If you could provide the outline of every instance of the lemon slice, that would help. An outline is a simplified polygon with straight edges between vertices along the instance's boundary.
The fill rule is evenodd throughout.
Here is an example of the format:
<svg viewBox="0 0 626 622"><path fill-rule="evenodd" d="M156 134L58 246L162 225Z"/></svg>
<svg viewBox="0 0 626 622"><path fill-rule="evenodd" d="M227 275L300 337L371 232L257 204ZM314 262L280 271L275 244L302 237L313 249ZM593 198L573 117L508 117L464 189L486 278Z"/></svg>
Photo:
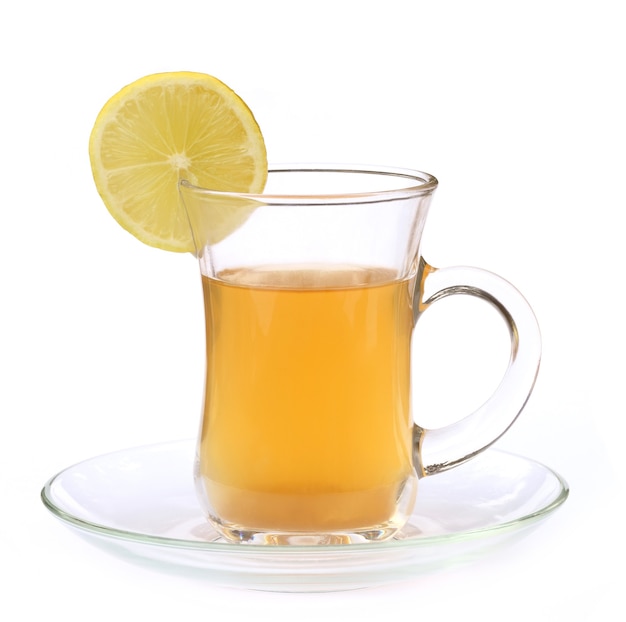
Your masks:
<svg viewBox="0 0 626 622"><path fill-rule="evenodd" d="M254 116L241 98L219 80L206 74L189 72L170 72L146 76L123 88L106 103L97 117L90 137L89 150L92 170L96 187L108 210L120 225L144 243L161 249L180 252L195 252L187 217L179 203L178 180L185 179L195 185L221 191L251 193L261 193L267 179L267 157L263 137ZM232 210L216 210L213 224L210 216L206 226L223 237L240 225L243 216Z"/></svg>

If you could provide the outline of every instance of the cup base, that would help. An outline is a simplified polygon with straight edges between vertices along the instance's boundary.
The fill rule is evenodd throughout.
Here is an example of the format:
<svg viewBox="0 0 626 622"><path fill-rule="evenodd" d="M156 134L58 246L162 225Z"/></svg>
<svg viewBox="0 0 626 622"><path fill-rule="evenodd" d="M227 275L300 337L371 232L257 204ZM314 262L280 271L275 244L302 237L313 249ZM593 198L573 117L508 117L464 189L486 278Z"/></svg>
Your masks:
<svg viewBox="0 0 626 622"><path fill-rule="evenodd" d="M350 532L323 532L319 533L307 532L274 532L245 529L235 525L226 525L212 517L208 517L214 526L225 539L234 542L265 545L326 546L385 541L393 537L404 525L405 520L393 521L381 526L360 530L354 530Z"/></svg>
<svg viewBox="0 0 626 622"><path fill-rule="evenodd" d="M391 515L373 524L363 524L356 526L338 525L330 526L328 519L319 521L320 528L293 528L293 519L291 528L276 529L276 525L262 527L258 525L252 526L230 521L216 515L214 508L203 502L205 514L219 534L231 542L270 545L279 545L310 546L321 545L326 546L373 542L380 542L391 539L407 522L416 500L418 479L414 472L396 488L392 503ZM302 498L297 497L298 505L311 511L308 522L313 525L311 517L315 515L313 511L315 504L309 508ZM321 508L328 510L327 498ZM200 501L206 501L206 497L200 495ZM319 497L313 499L319 502ZM319 515L320 508L316 508ZM281 495L280 500L285 501Z"/></svg>

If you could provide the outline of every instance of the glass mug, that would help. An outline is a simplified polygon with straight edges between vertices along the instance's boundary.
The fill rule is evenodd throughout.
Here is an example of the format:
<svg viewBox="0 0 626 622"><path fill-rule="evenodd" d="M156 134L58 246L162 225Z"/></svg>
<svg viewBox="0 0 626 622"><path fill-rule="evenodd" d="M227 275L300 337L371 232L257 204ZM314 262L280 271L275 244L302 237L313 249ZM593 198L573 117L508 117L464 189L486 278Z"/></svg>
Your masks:
<svg viewBox="0 0 626 622"><path fill-rule="evenodd" d="M206 379L202 421L195 465L195 481L202 509L221 535L232 541L283 544L334 544L388 539L404 526L415 504L419 479L464 463L496 441L518 417L534 386L540 359L540 334L534 314L522 295L508 282L487 271L470 267L432 268L420 255L420 242L431 199L438 182L431 174L401 169L357 166L292 165L271 167L263 195L216 192L181 180L180 193L192 232L202 278L206 324ZM411 336L417 320L431 304L452 294L472 295L494 304L510 328L511 354L508 369L492 397L474 413L440 429L422 429L411 414Z"/></svg>

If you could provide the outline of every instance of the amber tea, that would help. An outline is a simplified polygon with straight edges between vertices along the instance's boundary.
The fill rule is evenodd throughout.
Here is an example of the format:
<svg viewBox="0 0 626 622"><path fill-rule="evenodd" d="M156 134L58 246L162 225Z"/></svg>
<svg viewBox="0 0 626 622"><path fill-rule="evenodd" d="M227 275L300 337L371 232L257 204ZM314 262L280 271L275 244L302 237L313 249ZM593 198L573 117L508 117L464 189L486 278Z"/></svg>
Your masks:
<svg viewBox="0 0 626 622"><path fill-rule="evenodd" d="M200 443L199 474L215 516L228 523L291 532L366 528L394 523L398 496L414 493L414 475L411 453L412 430L409 399L410 343L413 318L411 280L397 280L390 269L311 266L286 269L229 270L214 278L202 277L206 309L207 375L203 431Z"/></svg>

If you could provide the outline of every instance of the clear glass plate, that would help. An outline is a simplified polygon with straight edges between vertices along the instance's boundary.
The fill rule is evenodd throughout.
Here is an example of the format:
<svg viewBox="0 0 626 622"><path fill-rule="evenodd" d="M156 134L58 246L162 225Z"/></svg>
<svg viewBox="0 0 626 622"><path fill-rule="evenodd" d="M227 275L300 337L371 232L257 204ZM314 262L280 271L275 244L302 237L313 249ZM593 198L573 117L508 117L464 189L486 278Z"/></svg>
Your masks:
<svg viewBox="0 0 626 622"><path fill-rule="evenodd" d="M96 457L67 468L50 479L41 491L43 502L52 513L96 545L136 563L206 578L220 585L277 591L329 591L361 588L388 583L455 564L466 563L528 533L567 499L569 487L562 477L544 465L524 457L492 449L457 468L420 481L416 508L408 523L396 539L387 542L328 546L277 546L229 543L222 540L202 516L196 499L192 473L195 443L190 440L134 448Z"/></svg>

